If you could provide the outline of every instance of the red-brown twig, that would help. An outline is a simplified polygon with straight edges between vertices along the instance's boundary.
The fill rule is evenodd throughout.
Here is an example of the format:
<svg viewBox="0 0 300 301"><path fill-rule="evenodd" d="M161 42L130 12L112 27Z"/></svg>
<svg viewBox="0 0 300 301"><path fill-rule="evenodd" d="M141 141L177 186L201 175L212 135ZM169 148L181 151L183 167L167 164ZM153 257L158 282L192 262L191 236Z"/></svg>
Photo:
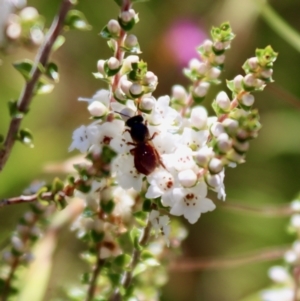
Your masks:
<svg viewBox="0 0 300 301"><path fill-rule="evenodd" d="M35 87L41 74L40 65L44 66L47 64L50 53L53 45L60 33L63 27L65 18L68 12L73 4L73 0L63 0L60 10L58 14L54 20L47 34L44 42L36 56L35 62L31 71L30 75L30 79L26 83L20 96L17 104L18 112L22 113L17 115L19 116L12 117L6 137L4 143L0 152L0 171L3 169L8 159L15 142L18 133L20 129L21 122L23 118L23 114L27 112L33 96Z"/></svg>

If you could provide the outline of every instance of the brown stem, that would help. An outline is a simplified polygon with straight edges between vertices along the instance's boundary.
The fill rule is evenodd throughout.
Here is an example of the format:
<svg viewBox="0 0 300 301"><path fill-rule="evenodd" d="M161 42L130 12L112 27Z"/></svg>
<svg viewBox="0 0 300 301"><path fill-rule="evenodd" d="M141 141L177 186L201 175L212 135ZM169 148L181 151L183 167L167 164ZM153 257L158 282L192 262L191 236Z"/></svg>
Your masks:
<svg viewBox="0 0 300 301"><path fill-rule="evenodd" d="M37 83L40 76L41 76L40 65L44 66L46 65L53 45L61 31L63 27L65 17L72 6L73 5L72 0L64 0L61 5L60 10L58 14L54 20L46 36L44 42L36 56L35 62L31 71L29 80L24 87L17 104L18 110L21 114L12 118L9 127L2 149L0 151L0 171L4 168L15 142L23 117L22 115L26 113L32 100L34 93L34 89Z"/></svg>
<svg viewBox="0 0 300 301"><path fill-rule="evenodd" d="M175 262L172 262L169 267L169 271L190 272L202 270L209 270L213 269L218 270L228 268L233 268L239 266L265 261L269 261L276 260L282 258L286 251L290 249L290 245L285 247L278 247L265 249L257 251L243 255L236 256L233 258L219 259L213 258L214 259L209 258L205 259L200 258L188 258L180 259Z"/></svg>
<svg viewBox="0 0 300 301"><path fill-rule="evenodd" d="M94 268L92 277L91 281L89 285L87 296L85 300L85 301L89 301L93 300L95 293L97 285L97 283L96 283L100 272L101 272L102 267L104 266L105 260L98 257L97 260L97 262Z"/></svg>
<svg viewBox="0 0 300 301"><path fill-rule="evenodd" d="M11 205L23 203L30 203L38 200L39 199L49 201L53 200L54 196L55 195L51 192L45 192L39 195L37 194L27 195L23 195L16 197L5 199L0 200L0 208L7 205ZM65 195L63 191L57 193L63 198L65 197Z"/></svg>
<svg viewBox="0 0 300 301"><path fill-rule="evenodd" d="M10 293L11 283L12 280L15 272L18 266L20 261L18 257L17 257L11 265L9 274L6 280L4 285L2 294L1 301L6 301L9 296Z"/></svg>
<svg viewBox="0 0 300 301"><path fill-rule="evenodd" d="M130 265L128 271L125 272L122 280L122 284L125 289L127 289L130 285L132 281L132 274L135 268L139 261L141 252L139 249L134 249L132 255ZM151 229L151 223L148 219L148 222L139 240L139 245L143 247L144 246L146 245L150 237ZM120 292L119 288L118 290L117 288L109 300L112 301L118 301L122 300Z"/></svg>

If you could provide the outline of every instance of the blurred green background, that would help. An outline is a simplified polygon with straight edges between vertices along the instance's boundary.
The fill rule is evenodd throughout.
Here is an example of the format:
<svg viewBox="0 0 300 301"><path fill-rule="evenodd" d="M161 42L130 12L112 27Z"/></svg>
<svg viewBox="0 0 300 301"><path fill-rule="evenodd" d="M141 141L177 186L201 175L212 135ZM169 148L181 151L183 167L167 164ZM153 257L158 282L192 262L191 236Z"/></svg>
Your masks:
<svg viewBox="0 0 300 301"><path fill-rule="evenodd" d="M134 9L139 12L140 22L133 31L138 37L142 52L141 58L148 63L149 69L159 77L159 84L154 96L169 94L173 84L188 84L181 71L185 60L177 56L191 46L188 34L174 36L173 30L182 23L199 29L199 42L204 33L209 34L210 28L224 21L229 21L237 35L228 51L222 80L231 79L239 73L244 74L241 67L246 59L254 55L255 48L263 48L270 44L279 54L274 70L275 83L271 84L261 93L256 94L255 106L259 109L263 126L258 139L252 141L246 163L234 169L227 170L225 181L228 202L232 201L253 206L266 205L277 205L289 202L295 197L300 189L300 120L299 79L300 53L296 50L270 27L260 15L256 0L184 0L152 0L146 3L137 4ZM5 168L0 175L0 198L17 196L35 179L51 180L54 176L43 171L45 163L61 161L72 156L68 151L73 130L82 124L88 124L88 114L85 103L76 101L79 96L90 97L97 90L105 86L90 74L96 71L97 59L107 59L111 54L105 42L98 34L104 25L118 14L118 6L111 0L80 0L77 9L82 10L93 27L93 31L85 32L69 31L66 35L66 44L51 58L58 64L61 78L53 93L35 98L22 126L27 127L34 133L35 148L31 149L17 143ZM203 215L196 225L189 226L190 234L183 246L183 255L194 258L232 256L263 248L280 246L291 242L294 238L286 233L288 218L274 218L237 213L217 207L214 212ZM199 301L234 301L241 300L270 284L266 271L275 262L266 262L225 269L193 272L172 271L169 283L164 289L161 300L168 301L194 300ZM21 77L12 66L12 62L24 58L34 58L35 53L19 49L7 55L1 54L0 79L0 134L6 133L9 120L6 102L11 99L17 99L24 83ZM80 247L73 236L66 232L56 255L57 261L46 301L54 298L61 289L61 283L69 284L78 281L75 271L83 266L76 253ZM5 241L27 206L0 208L0 243ZM299 12L300 1L291 0L281 1L270 1L271 6L292 26L300 32ZM28 5L36 7L40 13L46 17L48 27L59 6L60 0L28 0ZM206 107L210 109L211 102L219 90L226 90L225 83L212 88L205 102Z"/></svg>

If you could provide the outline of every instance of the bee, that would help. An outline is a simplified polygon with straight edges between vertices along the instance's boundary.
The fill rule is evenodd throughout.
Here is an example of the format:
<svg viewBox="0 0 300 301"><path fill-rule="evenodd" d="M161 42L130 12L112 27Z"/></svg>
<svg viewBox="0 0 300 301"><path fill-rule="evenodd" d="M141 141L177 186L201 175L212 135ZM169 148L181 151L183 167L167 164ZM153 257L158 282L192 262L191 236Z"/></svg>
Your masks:
<svg viewBox="0 0 300 301"><path fill-rule="evenodd" d="M158 152L151 141L157 135L156 131L150 138L150 134L146 123L144 123L144 119L141 115L137 115L130 118L126 121L126 125L131 129L127 129L126 132L129 132L133 141L128 143L128 144L136 146L129 151L134 157L134 165L138 172L147 176L153 172L156 167L160 166L165 167Z"/></svg>

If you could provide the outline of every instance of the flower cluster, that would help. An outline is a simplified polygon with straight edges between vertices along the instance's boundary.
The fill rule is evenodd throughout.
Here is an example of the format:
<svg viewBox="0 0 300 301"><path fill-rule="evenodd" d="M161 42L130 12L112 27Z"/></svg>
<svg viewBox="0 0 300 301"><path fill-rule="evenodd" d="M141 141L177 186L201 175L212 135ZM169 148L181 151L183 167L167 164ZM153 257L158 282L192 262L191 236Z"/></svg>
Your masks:
<svg viewBox="0 0 300 301"><path fill-rule="evenodd" d="M0 48L7 45L6 44L8 41L18 43L22 43L28 46L37 46L41 45L44 40L44 19L38 12L35 7L25 7L27 0L9 0L7 1L2 1L0 5Z"/></svg>

